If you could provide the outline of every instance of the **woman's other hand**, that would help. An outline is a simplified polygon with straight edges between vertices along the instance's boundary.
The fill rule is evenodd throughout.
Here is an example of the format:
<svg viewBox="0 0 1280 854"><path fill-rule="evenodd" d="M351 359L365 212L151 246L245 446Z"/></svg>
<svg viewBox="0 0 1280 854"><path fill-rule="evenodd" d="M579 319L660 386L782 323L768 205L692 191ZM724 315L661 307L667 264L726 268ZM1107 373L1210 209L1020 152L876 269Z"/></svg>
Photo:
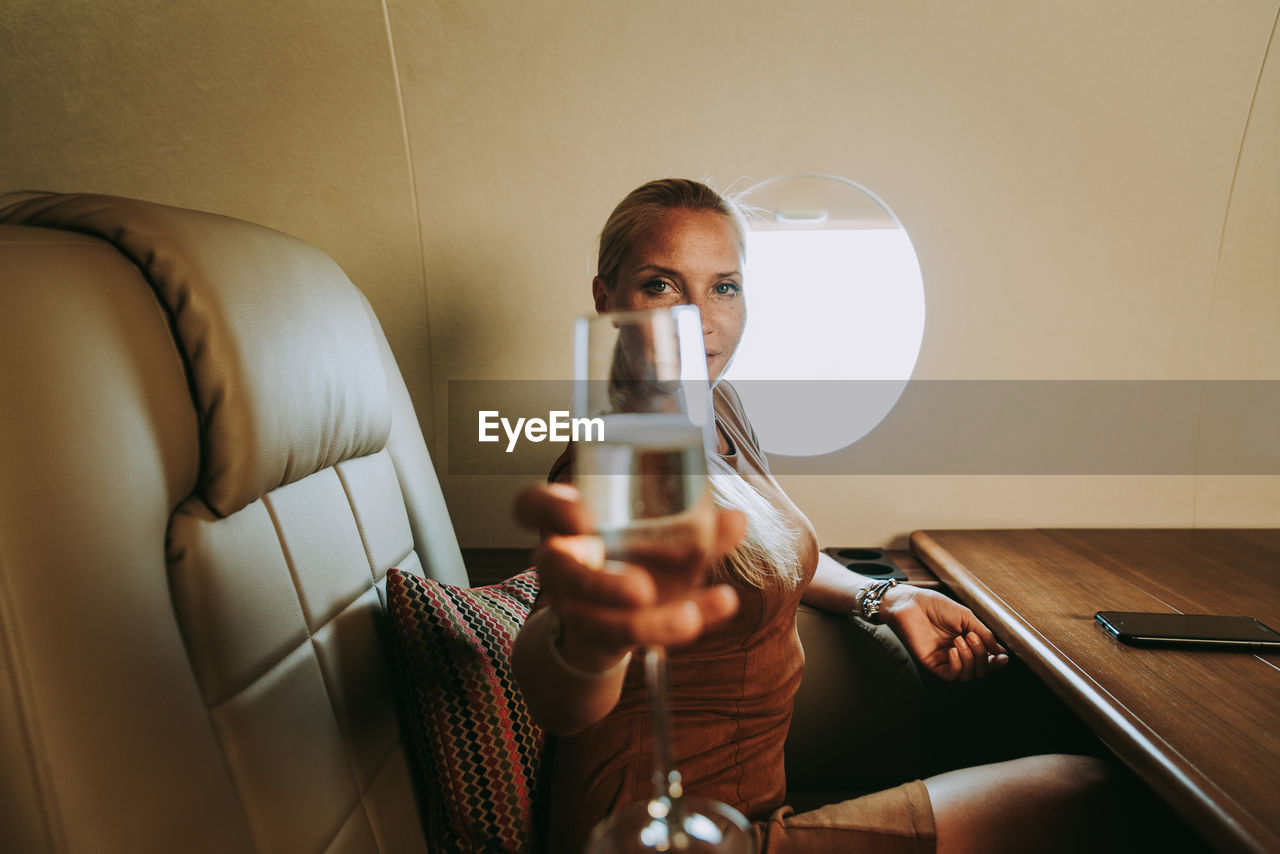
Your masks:
<svg viewBox="0 0 1280 854"><path fill-rule="evenodd" d="M515 517L525 526L542 531L544 539L534 556L543 596L559 621L558 650L567 663L585 672L606 672L636 646L650 644L676 646L690 642L707 629L728 620L739 607L735 592L726 585L705 586L706 574L718 559L729 552L742 537L746 521L740 512L713 509L709 504L698 511L710 516L700 521L710 533L710 539L690 549L687 542L678 555L655 555L652 568L611 561L606 568L603 542L590 532L590 517L575 488L565 484L532 485L516 498Z"/></svg>
<svg viewBox="0 0 1280 854"><path fill-rule="evenodd" d="M920 663L937 676L948 681L969 681L1001 668L1009 662L1007 652L988 628L979 621L970 609L935 591L900 584L886 593L880 617L894 631Z"/></svg>

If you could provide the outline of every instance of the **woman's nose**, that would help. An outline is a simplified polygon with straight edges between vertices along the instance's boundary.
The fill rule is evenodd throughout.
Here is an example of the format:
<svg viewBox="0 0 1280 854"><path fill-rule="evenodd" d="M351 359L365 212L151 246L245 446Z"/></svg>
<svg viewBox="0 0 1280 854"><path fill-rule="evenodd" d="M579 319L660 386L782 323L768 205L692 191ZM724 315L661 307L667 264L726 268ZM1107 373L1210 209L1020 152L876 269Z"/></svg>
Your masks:
<svg viewBox="0 0 1280 854"><path fill-rule="evenodd" d="M682 304L695 306L698 307L705 327L707 322L708 314L706 300L701 294L695 292L691 294L687 292L681 295L681 300Z"/></svg>

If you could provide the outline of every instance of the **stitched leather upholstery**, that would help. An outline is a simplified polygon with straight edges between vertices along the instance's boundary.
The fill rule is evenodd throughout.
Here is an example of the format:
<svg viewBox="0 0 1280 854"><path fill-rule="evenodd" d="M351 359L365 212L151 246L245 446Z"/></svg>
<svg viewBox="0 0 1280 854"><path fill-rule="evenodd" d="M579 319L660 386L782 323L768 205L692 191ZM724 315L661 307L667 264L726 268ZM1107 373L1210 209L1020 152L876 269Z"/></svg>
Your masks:
<svg viewBox="0 0 1280 854"><path fill-rule="evenodd" d="M384 603L386 571L396 565L455 585L468 583L436 478L399 371L366 300L323 253L285 234L224 217L103 196L27 194L1 198L0 275L0 811L0 849L17 852L425 852L392 694Z"/></svg>

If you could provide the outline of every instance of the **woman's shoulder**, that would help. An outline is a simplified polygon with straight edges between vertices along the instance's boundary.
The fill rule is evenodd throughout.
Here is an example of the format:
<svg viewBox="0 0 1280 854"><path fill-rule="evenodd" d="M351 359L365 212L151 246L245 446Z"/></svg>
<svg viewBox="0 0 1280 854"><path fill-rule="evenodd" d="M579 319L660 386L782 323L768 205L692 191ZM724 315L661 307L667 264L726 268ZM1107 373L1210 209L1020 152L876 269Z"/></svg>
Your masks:
<svg viewBox="0 0 1280 854"><path fill-rule="evenodd" d="M714 386L713 400L717 413L731 413L737 420L745 422L747 419L739 393L729 381L722 380Z"/></svg>
<svg viewBox="0 0 1280 854"><path fill-rule="evenodd" d="M721 419L722 423L727 421L744 436L750 439L753 446L758 446L759 440L751 423L738 392L729 382L722 380L715 386L713 400L717 417Z"/></svg>

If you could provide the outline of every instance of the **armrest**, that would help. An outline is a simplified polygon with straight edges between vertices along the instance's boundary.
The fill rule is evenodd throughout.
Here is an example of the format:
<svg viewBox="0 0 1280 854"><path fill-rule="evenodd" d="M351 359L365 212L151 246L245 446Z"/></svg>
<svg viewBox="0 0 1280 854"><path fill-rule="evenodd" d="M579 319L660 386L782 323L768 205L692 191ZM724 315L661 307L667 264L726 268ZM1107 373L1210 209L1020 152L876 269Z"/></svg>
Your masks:
<svg viewBox="0 0 1280 854"><path fill-rule="evenodd" d="M802 605L797 615L797 628L806 653L805 675L795 700L794 715L786 743L786 770L790 803L800 809L801 799L791 797L793 793L840 793L847 797L884 788L920 776L928 761L923 737L923 690L920 674L905 647L887 627L875 627L853 617L832 614Z"/></svg>

